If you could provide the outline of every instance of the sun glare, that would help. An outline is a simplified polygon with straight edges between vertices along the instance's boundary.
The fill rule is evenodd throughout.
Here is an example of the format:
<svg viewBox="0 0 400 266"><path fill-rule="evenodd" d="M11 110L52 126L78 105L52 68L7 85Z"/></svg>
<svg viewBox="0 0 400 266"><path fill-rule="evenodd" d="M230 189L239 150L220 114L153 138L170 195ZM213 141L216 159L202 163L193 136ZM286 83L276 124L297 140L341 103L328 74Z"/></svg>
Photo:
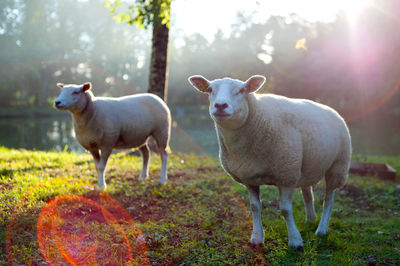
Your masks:
<svg viewBox="0 0 400 266"><path fill-rule="evenodd" d="M340 11L346 12L350 24L355 22L364 8L370 4L371 0L333 0L329 1L313 0L297 1L299 0L282 0L278 1L262 0L243 1L241 0L221 0L217 1L213 0L192 1L182 0L177 0L173 2L172 12L176 15L173 17L175 28L181 29L184 33L189 34L196 32L201 34L208 39L212 39L215 33L220 29L228 36L231 32L231 24L235 23L238 11L250 17L256 23L263 23L269 16L287 16L294 13L298 15L302 18L311 22L319 21L322 22L333 22L336 18L337 13Z"/></svg>
<svg viewBox="0 0 400 266"><path fill-rule="evenodd" d="M349 22L353 25L357 20L360 14L368 5L370 1L371 0L342 0L340 4L341 8L345 12Z"/></svg>

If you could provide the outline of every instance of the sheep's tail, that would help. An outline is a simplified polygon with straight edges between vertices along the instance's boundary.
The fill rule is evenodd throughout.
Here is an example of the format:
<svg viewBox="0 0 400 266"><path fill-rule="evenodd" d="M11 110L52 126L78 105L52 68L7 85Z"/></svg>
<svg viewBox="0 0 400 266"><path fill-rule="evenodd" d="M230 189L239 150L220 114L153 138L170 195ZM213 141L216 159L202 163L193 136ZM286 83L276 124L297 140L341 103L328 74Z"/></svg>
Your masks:
<svg viewBox="0 0 400 266"><path fill-rule="evenodd" d="M160 148L158 147L156 139L152 136L150 136L147 142L147 145L152 152L158 153L160 152L159 150ZM169 143L168 143L165 149L165 151L169 154L173 153L172 152Z"/></svg>
<svg viewBox="0 0 400 266"><path fill-rule="evenodd" d="M171 154L172 152L171 148L170 148L169 144L168 144L165 150L166 150L167 154Z"/></svg>

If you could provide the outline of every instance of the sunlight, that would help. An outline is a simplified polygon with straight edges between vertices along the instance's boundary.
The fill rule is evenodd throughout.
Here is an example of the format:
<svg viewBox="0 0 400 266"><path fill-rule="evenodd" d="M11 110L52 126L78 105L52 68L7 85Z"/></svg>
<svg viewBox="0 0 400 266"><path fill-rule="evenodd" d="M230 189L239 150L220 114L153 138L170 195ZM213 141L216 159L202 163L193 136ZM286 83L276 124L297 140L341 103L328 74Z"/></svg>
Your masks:
<svg viewBox="0 0 400 266"><path fill-rule="evenodd" d="M306 38L302 38L300 39L296 42L295 49L299 50L300 49L307 50L306 43L307 39L306 41Z"/></svg>
<svg viewBox="0 0 400 266"><path fill-rule="evenodd" d="M291 14L296 14L300 17L310 22L320 21L321 22L331 22L335 21L337 15L341 10L346 12L350 23L354 23L362 10L369 4L371 0L343 0L331 1L309 0L304 1L288 0L273 1L265 0L254 0L250 1L232 0L224 0L216 1L212 0L194 1L178 0L173 3L172 10L173 14L173 24L176 29L181 29L186 34L200 33L209 40L213 39L216 32L221 29L223 33L227 35L231 34L231 25L236 21L238 12L257 23L262 23L270 16L288 16Z"/></svg>
<svg viewBox="0 0 400 266"><path fill-rule="evenodd" d="M349 1L347 0L343 0L341 1L340 1L344 11L345 11L349 22L351 23L349 24L354 24L358 18L363 9L367 7L369 5L370 1L371 0L353 0Z"/></svg>

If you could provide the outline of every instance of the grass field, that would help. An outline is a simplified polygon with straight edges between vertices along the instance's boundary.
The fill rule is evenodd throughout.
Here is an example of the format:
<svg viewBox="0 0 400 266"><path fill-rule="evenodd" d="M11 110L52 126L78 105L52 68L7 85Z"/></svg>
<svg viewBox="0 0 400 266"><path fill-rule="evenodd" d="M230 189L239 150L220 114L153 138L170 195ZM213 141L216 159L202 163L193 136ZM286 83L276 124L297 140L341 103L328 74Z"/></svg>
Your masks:
<svg viewBox="0 0 400 266"><path fill-rule="evenodd" d="M278 193L275 187L263 186L261 191L264 208L262 214L265 233L265 241L263 247L253 248L248 243L251 232L251 218L248 206L248 197L245 188L233 182L222 170L215 158L181 154L171 154L169 164L169 180L166 186L157 185L160 162L157 156L153 156L150 171L150 178L142 183L137 180L141 166L141 157L114 154L109 161L107 174L108 190L106 195L92 189L96 182L94 166L89 154L16 150L0 148L0 264L7 265L10 261L16 265L47 265L40 248L59 265L68 265L67 261L91 264L121 264L184 265L194 264L209 265L271 264L328 265L391 265L400 264L400 196L399 175L395 183L368 177L351 176L347 185L337 193L328 236L315 238L314 232L318 223L305 223L303 203L299 190L294 197L294 216L304 241L304 252L300 253L288 248L285 222L278 210ZM323 183L315 187L315 205L319 216L322 209ZM373 157L364 160L387 161L400 172L400 157ZM83 254L79 259L73 250L78 250ZM61 195L77 195L66 199Z"/></svg>

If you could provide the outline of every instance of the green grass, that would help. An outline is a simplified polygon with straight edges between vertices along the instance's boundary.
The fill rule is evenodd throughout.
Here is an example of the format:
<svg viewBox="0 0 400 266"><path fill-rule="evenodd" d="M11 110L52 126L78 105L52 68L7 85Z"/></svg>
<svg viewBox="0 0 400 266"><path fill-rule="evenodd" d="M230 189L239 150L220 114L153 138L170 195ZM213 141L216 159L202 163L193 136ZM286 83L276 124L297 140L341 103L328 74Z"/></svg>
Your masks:
<svg viewBox="0 0 400 266"><path fill-rule="evenodd" d="M304 253L299 253L287 247L287 234L284 220L280 215L278 207L278 193L275 187L263 186L261 191L264 208L262 214L266 240L261 248L253 248L248 243L251 232L251 217L249 212L247 191L244 187L234 182L223 172L216 159L182 154L171 154L169 164L169 180L166 186L158 186L160 159L153 154L149 179L142 182L137 180L141 166L141 158L122 154L113 154L108 165L107 179L108 187L107 193L121 205L123 209L113 202L104 202L101 193L91 189L97 182L93 163L89 154L31 151L0 148L0 240L2 244L0 255L0 265L7 265L10 258L14 264L40 264L45 261L38 244L37 229L39 214L48 201L60 195L79 195L101 204L120 224L115 225L108 216L92 207L65 202L57 211L64 219L57 224L63 230L65 243L69 237L84 237L80 251L90 248L89 241L98 241L96 260L101 264L108 264L110 257L125 265L127 260L122 251L127 246L123 239L122 229L131 246L137 264L143 263L139 247L138 228L143 232L149 263L155 265L183 265L192 264L209 265L280 264L321 265L363 265L374 262L385 265L400 264L400 189L397 184L368 177L351 176L347 185L337 193L328 236L315 238L316 223L305 223L303 203L299 190L294 197L294 216L304 241ZM318 214L322 212L323 184L315 186L315 203ZM58 259L57 265L68 265L48 235L45 241ZM368 160L388 162L400 172L400 157L376 157ZM122 209L127 211L134 221L129 221ZM83 227L86 233L80 232ZM6 249L8 243L8 259Z"/></svg>

